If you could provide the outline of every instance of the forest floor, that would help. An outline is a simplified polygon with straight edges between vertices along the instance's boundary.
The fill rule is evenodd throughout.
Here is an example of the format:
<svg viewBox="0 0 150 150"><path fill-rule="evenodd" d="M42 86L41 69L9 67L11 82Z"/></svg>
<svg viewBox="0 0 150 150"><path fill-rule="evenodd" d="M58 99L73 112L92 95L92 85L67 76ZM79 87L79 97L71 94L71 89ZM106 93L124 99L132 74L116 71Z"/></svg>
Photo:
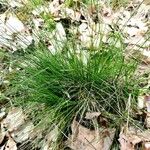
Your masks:
<svg viewBox="0 0 150 150"><path fill-rule="evenodd" d="M125 123L121 126L119 130L114 127L110 128L106 126L109 121L110 120L99 112L87 112L85 118L93 122L97 119L100 123L104 124L103 128L100 131L96 129L92 130L83 125L78 123L77 120L73 120L70 126L72 134L67 135L69 140L64 141L66 149L81 150L115 150L119 149L124 150L150 150L150 66L150 1L148 0L143 1L139 0L136 0L128 2L114 0L110 1L90 1L86 0L82 2L78 0L55 0L51 1L45 0L1 0L0 3L0 122L1 126L0 133L0 150L25 150L37 149L48 150L55 149L55 143L59 130L56 126L43 133L42 128L38 127L36 117L48 121L48 110L43 115L44 104L32 103L25 105L20 104L13 101L14 97L8 92L11 87L11 79L16 72L21 71L17 64L23 63L26 53L32 53L33 47L43 41L49 51L54 54L62 48L64 47L63 42L69 40L72 35L75 35L76 43L86 49L90 49L91 47L98 48L101 42L107 44L114 41L111 35L120 38L120 34L122 40L115 41L115 46L119 48L122 43L125 44L124 52L126 59L133 58L139 62L136 72L139 76L142 76L141 88L137 100L135 115L139 123L143 128L136 126L130 125L127 118ZM127 102L128 115L133 112L130 109L130 96ZM87 64L87 53L82 53L83 63Z"/></svg>

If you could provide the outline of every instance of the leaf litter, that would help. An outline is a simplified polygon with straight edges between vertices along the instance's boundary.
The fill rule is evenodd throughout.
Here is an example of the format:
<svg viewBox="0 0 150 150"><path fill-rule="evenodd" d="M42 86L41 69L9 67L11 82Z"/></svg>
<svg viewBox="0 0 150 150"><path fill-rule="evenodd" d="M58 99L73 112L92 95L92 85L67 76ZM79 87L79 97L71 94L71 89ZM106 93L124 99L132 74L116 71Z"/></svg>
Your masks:
<svg viewBox="0 0 150 150"><path fill-rule="evenodd" d="M27 121L26 117L21 108L14 107L10 109L7 115L0 123L1 123L0 136L0 146L3 142L7 144L2 145L2 146L4 150L17 150L17 143L21 143L31 139L31 138L35 138L32 135L33 129L34 131L34 126L32 122L31 121Z"/></svg>
<svg viewBox="0 0 150 150"><path fill-rule="evenodd" d="M128 128L125 126L123 126L121 132L119 136L120 148L122 150L134 150L138 148L143 149L141 150L146 150L150 148L149 141L150 143L150 136L149 138L150 131L148 131L150 130L142 131L134 127L130 127Z"/></svg>
<svg viewBox="0 0 150 150"><path fill-rule="evenodd" d="M69 137L68 141L67 142L68 147L69 147L73 150L98 150L96 149L105 150L109 150L113 141L116 129L112 128L113 129L109 128L105 129L101 128L101 129L98 128L94 130L91 130L85 127L80 124L75 119L72 123L71 127L72 133ZM92 113L91 115L93 115Z"/></svg>

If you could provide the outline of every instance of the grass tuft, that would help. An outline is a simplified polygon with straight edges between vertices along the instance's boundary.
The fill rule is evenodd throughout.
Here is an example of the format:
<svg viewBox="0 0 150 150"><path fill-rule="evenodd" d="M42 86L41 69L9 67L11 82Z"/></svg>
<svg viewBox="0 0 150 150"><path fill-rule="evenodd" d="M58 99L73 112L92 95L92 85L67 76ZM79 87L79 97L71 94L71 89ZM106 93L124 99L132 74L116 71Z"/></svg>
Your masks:
<svg viewBox="0 0 150 150"><path fill-rule="evenodd" d="M22 70L16 75L16 79L12 82L14 95L16 96L20 103L28 103L35 102L39 103L44 104L50 109L48 117L50 126L57 125L61 131L58 137L57 143L60 144L62 140L62 135L64 138L64 133L67 137L69 130L69 128L74 117L76 117L82 122L86 112L100 112L110 119L110 127L116 127L127 120L128 113L127 112L129 95L131 95L131 109L135 107L136 103L136 99L138 95L139 90L135 75L135 71L138 63L134 60L129 60L126 62L123 49L124 49L123 43L120 47L116 47L114 42L107 44L102 44L97 48L92 48L85 50L84 48L80 47L75 43L70 40L65 45L62 51L58 52L54 55L43 45L37 48L34 53L28 55L25 62L21 66ZM93 126L91 122L88 126L89 128Z"/></svg>

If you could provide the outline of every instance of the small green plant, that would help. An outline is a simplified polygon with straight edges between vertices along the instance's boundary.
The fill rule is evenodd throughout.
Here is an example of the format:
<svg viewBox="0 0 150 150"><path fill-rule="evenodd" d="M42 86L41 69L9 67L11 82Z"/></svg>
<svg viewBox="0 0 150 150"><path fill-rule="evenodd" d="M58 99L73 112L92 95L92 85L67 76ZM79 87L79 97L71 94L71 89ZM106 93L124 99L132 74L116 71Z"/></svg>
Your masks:
<svg viewBox="0 0 150 150"><path fill-rule="evenodd" d="M34 9L35 8L36 8L44 3L46 0L29 0L29 1Z"/></svg>
<svg viewBox="0 0 150 150"><path fill-rule="evenodd" d="M131 95L131 107L135 107L136 100L138 93L138 85L135 79L134 72L138 63L132 60L127 63L124 58L123 45L117 49L114 42L107 44L102 44L97 48L92 47L86 51L81 47L77 54L77 44L70 40L65 45L62 51L55 54L52 54L44 45L37 47L35 52L27 56L26 60L21 67L23 70L18 73L16 79L12 82L14 87L13 89L15 93L17 98L20 102L27 103L35 102L40 103L44 103L50 110L49 115L49 122L51 126L57 125L61 131L58 137L57 144L58 148L63 139L63 134L67 135L72 121L76 116L81 121L86 112L99 112L104 113L106 118L107 116L110 120L110 126L117 127L120 121L125 122L127 119L127 106L129 95ZM83 60L83 51L85 55ZM89 129L91 125L93 124L89 124Z"/></svg>
<svg viewBox="0 0 150 150"><path fill-rule="evenodd" d="M18 18L19 19L23 22L27 22L27 21L31 20L32 10L32 6L31 8L30 4L26 4L26 7L17 8L15 11L15 13Z"/></svg>
<svg viewBox="0 0 150 150"><path fill-rule="evenodd" d="M128 3L129 5L129 0L109 0L109 4L113 9L117 10L118 8L125 7Z"/></svg>
<svg viewBox="0 0 150 150"><path fill-rule="evenodd" d="M40 14L41 18L45 21L45 25L44 29L46 30L46 29L50 32L54 30L56 26L56 21L55 23L54 19L51 14L47 13L43 12L45 13L42 13Z"/></svg>

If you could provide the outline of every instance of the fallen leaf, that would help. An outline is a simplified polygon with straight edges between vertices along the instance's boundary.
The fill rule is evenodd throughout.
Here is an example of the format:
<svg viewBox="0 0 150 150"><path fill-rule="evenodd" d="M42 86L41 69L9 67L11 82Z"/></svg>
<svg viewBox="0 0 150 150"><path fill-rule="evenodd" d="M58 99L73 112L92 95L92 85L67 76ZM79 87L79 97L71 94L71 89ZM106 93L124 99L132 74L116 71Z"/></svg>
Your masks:
<svg viewBox="0 0 150 150"><path fill-rule="evenodd" d="M9 138L9 139L5 147L5 150L17 150L17 146L13 139L10 137Z"/></svg>
<svg viewBox="0 0 150 150"><path fill-rule="evenodd" d="M148 130L142 131L134 127L130 127L128 128L125 126L123 126L120 133L119 138L120 146L120 150L135 150L136 145L141 144L141 148L143 144L144 146L145 141L146 143L148 142L149 144L150 140L150 131Z"/></svg>
<svg viewBox="0 0 150 150"><path fill-rule="evenodd" d="M74 21L80 21L81 13L73 10L74 9L68 8L63 8L62 11L61 15L64 17L64 16L68 18L70 18Z"/></svg>
<svg viewBox="0 0 150 150"><path fill-rule="evenodd" d="M10 13L7 17L5 24L5 29L6 27L7 34L11 34L19 32L23 32L21 31L25 30L25 26L24 25L15 15L11 14Z"/></svg>
<svg viewBox="0 0 150 150"><path fill-rule="evenodd" d="M19 34L16 38L15 43L16 41L17 48L21 48L26 49L31 43L32 45L33 39L33 37L31 35Z"/></svg>
<svg viewBox="0 0 150 150"><path fill-rule="evenodd" d="M57 23L56 26L56 32L55 30L56 34L55 32L56 38L56 39L58 42L62 42L66 41L66 35L65 30L62 24L61 23Z"/></svg>
<svg viewBox="0 0 150 150"><path fill-rule="evenodd" d="M126 132L126 128L123 127L119 136L120 148L120 150L136 150L134 149L136 144L141 142L142 141L141 138L139 138L136 134L134 130L132 130L128 131L128 129Z"/></svg>
<svg viewBox="0 0 150 150"><path fill-rule="evenodd" d="M99 116L100 116L101 113L99 112L87 112L85 117L86 119L90 119L97 118Z"/></svg>
<svg viewBox="0 0 150 150"><path fill-rule="evenodd" d="M102 18L104 23L107 24L112 24L114 18L113 13L111 9L111 8L104 7L102 10Z"/></svg>
<svg viewBox="0 0 150 150"><path fill-rule="evenodd" d="M143 145L143 150L150 150L150 142L144 142Z"/></svg>
<svg viewBox="0 0 150 150"><path fill-rule="evenodd" d="M31 122L26 122L28 123L24 123L20 128L19 126L18 130L14 131L11 133L10 134L12 138L13 138L15 142L20 143L21 143L31 138L32 136L31 135L33 131L34 127L33 123Z"/></svg>
<svg viewBox="0 0 150 150"><path fill-rule="evenodd" d="M32 20L35 26L35 29L38 30L43 26L44 22L45 21L41 18L33 18Z"/></svg>
<svg viewBox="0 0 150 150"><path fill-rule="evenodd" d="M145 101L144 96L138 96L138 107L139 109L143 109L145 106Z"/></svg>
<svg viewBox="0 0 150 150"><path fill-rule="evenodd" d="M78 123L78 122L74 120L71 126L72 131L72 135L70 135L67 141L67 146L74 150L99 150L97 149L104 150L109 150L111 146L115 133L116 130L114 129L101 129L103 130L98 129L94 130L89 130L91 129L86 128Z"/></svg>
<svg viewBox="0 0 150 150"><path fill-rule="evenodd" d="M15 107L11 109L8 113L7 117L3 120L1 124L3 130L4 128L6 129L10 132L11 132L18 129L22 124L24 124L26 116L25 118L25 114L24 116L23 112L21 108L17 108Z"/></svg>
<svg viewBox="0 0 150 150"><path fill-rule="evenodd" d="M49 4L48 8L50 12L54 17L58 17L59 16L59 12L61 8L61 5L60 5L58 0L54 0Z"/></svg>
<svg viewBox="0 0 150 150"><path fill-rule="evenodd" d="M53 55L62 51L62 49L67 39L66 37L66 33L64 28L62 24L61 23L57 23L56 26L56 28L51 34L50 40L48 41L49 45L48 43L48 48Z"/></svg>

